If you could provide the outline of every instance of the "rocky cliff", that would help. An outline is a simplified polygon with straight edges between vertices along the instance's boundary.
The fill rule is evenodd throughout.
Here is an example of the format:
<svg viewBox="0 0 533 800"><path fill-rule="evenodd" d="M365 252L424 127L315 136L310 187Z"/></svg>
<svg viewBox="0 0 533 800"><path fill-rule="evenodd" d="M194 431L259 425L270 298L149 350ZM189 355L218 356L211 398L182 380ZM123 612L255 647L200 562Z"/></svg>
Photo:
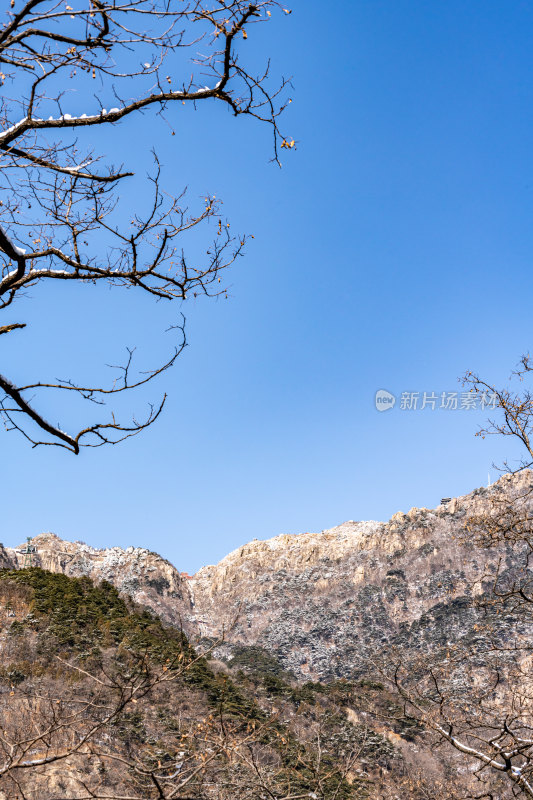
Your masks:
<svg viewBox="0 0 533 800"><path fill-rule="evenodd" d="M64 541L52 533L42 533L35 537L31 543L37 550L32 556L32 564L52 572L65 574L71 577L88 576L96 582L105 580L114 585L125 595L129 595L137 602L148 607L164 620L178 626L183 618L192 619L192 608L186 580L174 566L157 554L143 548L121 548L95 549L81 542ZM16 548L1 548L0 553L0 566L23 568L26 557L23 544Z"/></svg>
<svg viewBox="0 0 533 800"><path fill-rule="evenodd" d="M472 516L495 514L495 504L526 495L533 487L533 472L525 470L514 476L504 476L490 488L482 488L431 510L413 508L408 513L397 512L388 523L351 521L324 532L279 536L266 541L254 540L225 557L218 565L202 567L191 579L155 553L139 548L96 550L85 544L66 542L49 533L36 536L35 563L50 571L108 581L173 624L180 624L195 637L216 638L225 628L225 642L219 652L227 657L241 657L248 647L261 647L301 679L330 679L364 674L369 662L382 648L394 645L406 651L446 647L451 641L474 645L479 638L479 612L472 599L487 588L486 580L502 556L507 569L512 567L512 551L495 548L487 550L465 546L465 529ZM20 548L0 550L0 562L6 566L24 563Z"/></svg>

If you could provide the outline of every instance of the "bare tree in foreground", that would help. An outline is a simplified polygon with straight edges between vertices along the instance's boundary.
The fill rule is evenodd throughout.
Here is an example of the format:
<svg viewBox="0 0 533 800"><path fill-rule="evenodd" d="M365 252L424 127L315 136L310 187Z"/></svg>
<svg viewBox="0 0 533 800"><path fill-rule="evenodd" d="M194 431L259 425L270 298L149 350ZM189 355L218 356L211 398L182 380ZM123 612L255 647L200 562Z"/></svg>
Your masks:
<svg viewBox="0 0 533 800"><path fill-rule="evenodd" d="M484 613L478 626L479 642L457 642L428 667L426 658L417 665L403 666L399 660L391 680L402 700L404 716L415 720L467 758L478 781L470 796L488 800L511 797L533 797L533 573L530 566L533 549L533 484L527 472L515 489L506 491L499 484L490 493L486 512L466 518L462 537L466 546L499 552L494 567L488 568L476 587L477 604ZM500 418L489 422L477 435L497 434L517 439L527 452L516 470L505 464L505 472L514 473L533 465L533 396L526 383L533 369L528 355L511 377L523 384L517 392L510 386L502 389L493 386L472 373L467 373L463 382L475 393L488 392L496 394Z"/></svg>
<svg viewBox="0 0 533 800"><path fill-rule="evenodd" d="M85 668L73 659L58 659L57 679L42 677L0 693L0 707L4 729L0 734L0 795L23 800L151 800L258 800L303 800L307 798L330 800L345 796L348 776L364 744L332 764L321 750L320 735L307 747L295 741L275 717L242 718L221 708L207 707L201 697L187 687L187 680L204 659L183 653L183 657L169 659L162 666L139 654L118 660L116 652L104 658L99 668Z"/></svg>
<svg viewBox="0 0 533 800"><path fill-rule="evenodd" d="M209 654L223 642L223 636L199 656L179 629L163 626L157 617L121 598L117 590L105 581L96 586L87 578L69 578L34 568L0 572L0 638L3 644L0 671L0 798L12 800L209 800L300 800L348 800L359 795L350 790L359 757L377 745L355 728L347 739L336 717L317 705L311 719L295 718L292 704L284 709L264 691L257 694L258 684L234 683L223 663L210 661Z"/></svg>
<svg viewBox="0 0 533 800"><path fill-rule="evenodd" d="M159 300L184 300L192 295L214 296L223 292L220 275L242 252L245 237L231 237L215 197L206 197L204 207L192 214L184 205L182 196L173 197L161 189L158 158L151 181L152 202L146 211L120 207L132 172L120 166L105 165L93 144L102 132L116 128L115 136L128 135L122 124L142 112L158 114L172 127L178 107L215 101L236 116L246 115L271 126L275 161L281 148L295 146L281 135L277 121L283 109L285 81L270 88L269 64L258 74L246 65L238 52L250 49L256 24L267 24L274 11L290 13L275 0L179 0L68 0L11 0L0 35L0 83L3 93L0 109L1 200L0 205L0 308L15 311L18 301L28 289L57 280L135 288ZM183 326L179 326L179 341L166 362L149 371L132 375L131 354L111 385L84 385L72 380L30 380L19 385L0 373L1 413L8 429L18 429L33 445L57 445L78 453L81 447L115 443L140 431L156 421L166 399L153 406L145 419L122 425L112 415L107 422L89 423L76 433L69 433L47 420L39 408L40 393L54 391L103 405L112 396L142 386L172 366L185 345ZM189 259L182 248L187 233L210 220L215 223L214 240L201 262L196 255ZM16 315L0 326L0 334L8 334L27 326Z"/></svg>

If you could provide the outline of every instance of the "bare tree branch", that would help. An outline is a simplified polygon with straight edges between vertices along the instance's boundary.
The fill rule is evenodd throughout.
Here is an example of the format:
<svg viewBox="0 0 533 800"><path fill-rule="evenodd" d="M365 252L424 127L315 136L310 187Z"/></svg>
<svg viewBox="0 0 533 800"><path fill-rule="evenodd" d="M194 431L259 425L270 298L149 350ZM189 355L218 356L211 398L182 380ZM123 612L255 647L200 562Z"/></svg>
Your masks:
<svg viewBox="0 0 533 800"><path fill-rule="evenodd" d="M237 116L247 115L270 126L273 134L273 159L279 161L279 150L295 146L279 129L279 117L288 102L286 79L271 86L269 63L257 76L242 63L239 51L249 49L255 24L268 24L273 12L290 13L275 0L227 0L187 0L174 5L164 0L70 0L74 5L48 0L29 0L19 9L8 9L0 34L0 78L4 93L0 103L0 152L3 196L0 206L0 308L14 307L25 292L51 280L128 287L159 300L184 301L189 297L225 295L220 276L243 253L246 237L232 235L215 197L206 196L204 207L193 213L185 206L183 194L174 197L161 189L161 167L154 153L155 168L150 180L153 198L148 210L134 209L129 227L124 225L124 195L121 188L134 171L112 165L101 167L102 156L80 146L76 138L91 130L94 147L99 130L117 129L133 116L155 112L159 117L184 104L219 103ZM58 445L79 454L81 447L115 443L144 430L158 418L165 400L151 407L143 422L118 423L114 416L70 434L48 421L38 409L41 392L58 390L65 397L73 394L101 405L112 395L139 387L156 378L174 364L184 345L179 344L163 364L130 380L131 352L120 384L88 386L78 381L27 380L22 385L0 376L4 397L0 409L8 430L19 430L33 445ZM186 255L183 244L192 230L215 223L213 241L202 261ZM86 97L87 113L75 113L67 105L78 102ZM23 321L0 326L0 334L27 326Z"/></svg>

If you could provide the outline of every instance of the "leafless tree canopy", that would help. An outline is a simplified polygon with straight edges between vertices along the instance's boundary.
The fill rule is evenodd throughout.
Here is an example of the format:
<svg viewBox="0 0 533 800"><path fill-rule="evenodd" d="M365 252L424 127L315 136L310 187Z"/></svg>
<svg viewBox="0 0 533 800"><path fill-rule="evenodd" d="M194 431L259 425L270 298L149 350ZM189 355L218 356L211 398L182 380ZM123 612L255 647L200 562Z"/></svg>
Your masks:
<svg viewBox="0 0 533 800"><path fill-rule="evenodd" d="M530 355L526 354L521 359L519 364L512 372L507 386L501 387L494 386L472 371L467 372L463 379L463 385L468 386L473 393L482 394L488 392L496 397L496 408L500 411L500 416L497 420L489 419L487 425L480 429L476 435L483 438L489 435L496 435L508 437L519 442L524 454L521 460L517 466L512 467L507 463L503 465L506 472L513 472L533 466L533 394L528 385L533 369L533 365Z"/></svg>
<svg viewBox="0 0 533 800"><path fill-rule="evenodd" d="M214 197L206 197L205 206L192 214L184 205L182 196L172 196L162 189L160 167L156 157L150 184L153 199L148 213L118 207L132 174L131 165L106 164L96 148L102 126L118 137L126 135L125 125L133 114L154 113L172 127L178 107L215 101L235 116L247 115L271 126L274 160L278 159L280 148L293 148L294 141L283 137L277 123L287 101L284 79L271 86L268 62L259 75L247 68L245 60L258 24L267 24L274 13L290 13L273 0L251 3L244 0L61 0L11 0L0 34L0 77L3 93L0 109L0 157L2 161L2 199L0 203L0 307L9 310L0 334L9 334L27 325L16 316L17 300L31 287L52 280L104 283L141 290L160 300L184 300L191 295L216 295L223 292L220 275L241 254L245 241L231 236ZM182 326L178 343L166 362L147 372L132 375L131 354L112 385L85 386L71 380L30 379L21 386L0 374L1 412L8 429L18 429L32 444L60 445L78 454L81 447L114 443L139 432L158 418L166 398L153 406L145 420L122 424L112 416L71 434L46 420L38 408L41 392L54 391L103 404L113 395L142 385L172 366L185 344ZM186 257L182 241L189 230L214 221L214 240L201 263ZM85 146L90 131L91 147Z"/></svg>
<svg viewBox="0 0 533 800"><path fill-rule="evenodd" d="M468 760L475 780L470 797L480 800L501 800L513 797L533 797L533 652L532 645L533 575L531 558L533 551L533 485L526 472L525 479L514 492L493 492L486 512L466 518L461 538L468 549L496 550L500 555L471 588L478 607L483 612L474 640L452 642L445 652L406 668L399 658L388 676L402 700L404 717L417 722L435 735L437 744L447 743ZM479 431L480 436L499 434L520 442L524 456L517 469L505 463L504 469L509 474L532 466L533 398L528 383L533 368L527 354L512 374L510 383L503 388L495 386L472 372L466 374L463 381L474 392L488 392L496 394L498 415Z"/></svg>

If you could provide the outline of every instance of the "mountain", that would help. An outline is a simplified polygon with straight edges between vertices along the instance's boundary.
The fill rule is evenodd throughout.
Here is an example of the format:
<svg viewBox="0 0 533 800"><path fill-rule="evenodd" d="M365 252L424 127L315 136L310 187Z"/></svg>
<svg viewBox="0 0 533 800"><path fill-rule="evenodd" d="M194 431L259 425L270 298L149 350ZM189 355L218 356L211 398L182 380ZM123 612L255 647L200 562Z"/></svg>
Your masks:
<svg viewBox="0 0 533 800"><path fill-rule="evenodd" d="M43 533L33 538L32 544L37 550L32 556L32 564L53 573L61 573L71 577L86 576L97 582L104 580L114 585L125 596L129 596L136 602L149 608L164 620L178 626L181 620L192 618L192 605L186 578L171 564L157 554L143 548L130 547L125 550L119 547L104 549L95 549L81 542L67 542L52 533ZM25 562L24 545L14 548L0 548L0 567L21 568Z"/></svg>
<svg viewBox="0 0 533 800"><path fill-rule="evenodd" d="M455 691L454 704L477 686L497 715L507 707L509 683L502 681L495 696L486 693L482 677L492 642L499 641L516 649L519 634L531 641L528 618L504 614L490 602L495 574L511 581L523 570L520 549L511 538L530 517L533 472L526 470L435 508L396 513L388 523L351 521L327 531L253 541L190 577L153 552L140 548L95 549L80 542L67 542L48 532L32 540L31 567L23 547L0 547L0 800L87 800L91 798L214 800L292 798L319 800L454 800L467 796L509 797L504 780L474 773L454 748L435 748L435 734L408 713L386 673L393 654L414 677L427 675L426 664L443 665ZM492 521L501 522L510 508L513 515L504 544L490 540ZM463 664L473 669L473 683L465 682Z"/></svg>
<svg viewBox="0 0 533 800"><path fill-rule="evenodd" d="M432 751L420 732L401 719L391 720L391 709L400 711L397 699L380 684L367 682L299 685L263 655L246 671L195 653L182 632L120 595L116 588L104 580L97 584L86 576L75 578L34 567L13 570L3 566L0 579L0 800L179 800L305 800L394 800L400 794L417 800L446 799L448 763ZM425 759L423 775L418 762L422 752ZM384 713L389 718L385 726L379 719Z"/></svg>
<svg viewBox="0 0 533 800"><path fill-rule="evenodd" d="M533 472L527 469L515 475L505 475L496 483L443 504L434 509L417 508L395 514L389 522L348 522L324 532L280 536L264 541L253 540L228 555L217 565L203 567L191 578L150 550L130 547L98 550L79 542L67 542L50 533L36 535L34 563L45 569L74 577L87 576L112 583L121 593L153 611L167 623L180 626L193 639L207 641L225 637L216 654L245 663L247 650L261 648L301 681L362 677L378 652L393 645L405 652L446 647L448 642L478 640L479 613L474 597L490 588L489 578L503 554L511 567L513 554L500 548L482 549L465 546L466 525L472 517L494 514L494 504L507 503L533 489ZM25 560L18 547L0 549L0 564L21 567Z"/></svg>

